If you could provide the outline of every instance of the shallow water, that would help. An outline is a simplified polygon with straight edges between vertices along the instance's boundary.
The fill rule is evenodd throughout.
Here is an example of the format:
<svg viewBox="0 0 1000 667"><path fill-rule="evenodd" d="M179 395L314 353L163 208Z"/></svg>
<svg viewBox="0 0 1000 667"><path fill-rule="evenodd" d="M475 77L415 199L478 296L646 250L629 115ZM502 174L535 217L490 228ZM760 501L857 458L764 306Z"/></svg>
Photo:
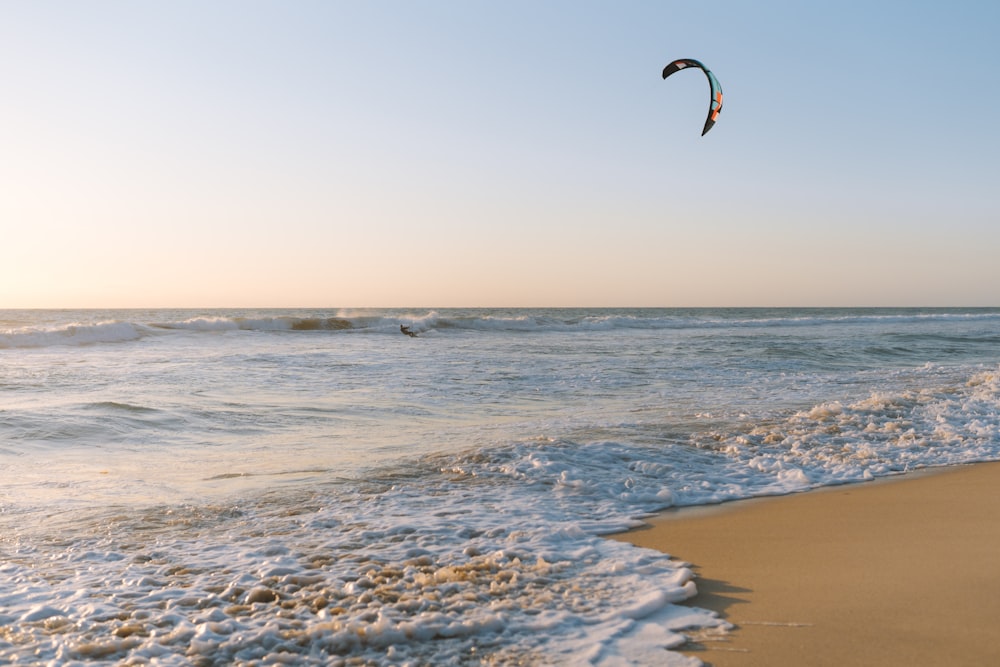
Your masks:
<svg viewBox="0 0 1000 667"><path fill-rule="evenodd" d="M355 657L376 664L687 664L690 659L664 649L683 642L682 628L719 625L711 614L672 604L693 594L690 571L660 554L600 539L656 510L863 480L925 467L1000 459L1000 309L726 309L720 310L168 311L0 311L0 661L163 664L332 664ZM400 334L400 323L419 333L415 339Z"/></svg>

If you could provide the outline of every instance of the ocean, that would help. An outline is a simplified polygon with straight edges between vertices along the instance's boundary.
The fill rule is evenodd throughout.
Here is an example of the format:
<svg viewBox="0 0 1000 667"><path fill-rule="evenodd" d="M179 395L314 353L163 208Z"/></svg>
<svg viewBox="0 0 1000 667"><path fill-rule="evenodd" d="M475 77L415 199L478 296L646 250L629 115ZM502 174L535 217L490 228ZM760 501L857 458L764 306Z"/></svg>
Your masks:
<svg viewBox="0 0 1000 667"><path fill-rule="evenodd" d="M172 665L693 665L699 662L676 651L687 632L724 632L725 624L710 612L682 604L698 586L688 567L666 555L601 537L636 526L656 511L859 482L924 468L1000 459L1000 308L936 309L730 309L90 310L0 311L0 663Z"/></svg>

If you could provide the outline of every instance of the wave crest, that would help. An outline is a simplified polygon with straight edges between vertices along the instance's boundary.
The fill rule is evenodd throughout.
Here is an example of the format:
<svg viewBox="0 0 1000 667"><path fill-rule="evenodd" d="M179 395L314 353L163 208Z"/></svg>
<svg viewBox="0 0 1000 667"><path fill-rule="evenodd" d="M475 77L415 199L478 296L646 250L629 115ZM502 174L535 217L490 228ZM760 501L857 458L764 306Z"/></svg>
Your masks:
<svg viewBox="0 0 1000 667"><path fill-rule="evenodd" d="M913 323L941 323L975 321L987 326L1000 319L1000 309L868 309L609 309L453 309L419 312L390 309L363 311L334 310L293 313L279 310L245 311L146 311L145 317L138 311L102 311L102 321L86 322L87 310L67 313L80 321L25 326L0 331L0 349L127 342L150 335L173 332L220 333L235 331L398 334L400 324L419 334L474 332L531 333L596 333L620 330L668 331L732 329L739 330L877 325L904 326ZM886 348L888 354L922 345L937 345L944 336L951 345L996 343L995 333L979 331L956 337L952 332L924 331L920 332L890 331L886 344L906 347Z"/></svg>
<svg viewBox="0 0 1000 667"><path fill-rule="evenodd" d="M41 328L29 327L0 333L0 348L31 348L63 345L72 346L133 341L142 338L145 334L145 326L119 321L108 321L89 324L73 323L51 328Z"/></svg>

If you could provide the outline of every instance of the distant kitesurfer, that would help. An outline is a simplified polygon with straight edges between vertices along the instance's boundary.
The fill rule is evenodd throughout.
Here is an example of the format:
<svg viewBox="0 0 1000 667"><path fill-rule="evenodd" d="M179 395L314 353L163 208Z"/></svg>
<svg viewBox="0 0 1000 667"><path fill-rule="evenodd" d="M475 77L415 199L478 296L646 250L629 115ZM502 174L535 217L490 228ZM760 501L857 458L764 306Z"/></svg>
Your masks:
<svg viewBox="0 0 1000 667"><path fill-rule="evenodd" d="M400 324L400 331L408 336L413 337L417 337L417 333L413 332L408 326Z"/></svg>

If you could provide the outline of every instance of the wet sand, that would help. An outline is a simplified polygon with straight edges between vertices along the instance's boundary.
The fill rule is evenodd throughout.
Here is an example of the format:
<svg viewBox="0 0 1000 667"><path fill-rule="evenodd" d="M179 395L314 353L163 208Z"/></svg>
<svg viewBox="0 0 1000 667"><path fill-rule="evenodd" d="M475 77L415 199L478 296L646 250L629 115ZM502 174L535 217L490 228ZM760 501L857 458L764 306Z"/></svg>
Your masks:
<svg viewBox="0 0 1000 667"><path fill-rule="evenodd" d="M1000 462L929 471L874 482L835 487L795 495L736 502L713 507L671 510L649 521L650 526L612 537L663 551L692 564L700 593L686 604L714 610L734 627L726 637L694 636L686 652L715 667L854 665L910 666L1000 665Z"/></svg>

